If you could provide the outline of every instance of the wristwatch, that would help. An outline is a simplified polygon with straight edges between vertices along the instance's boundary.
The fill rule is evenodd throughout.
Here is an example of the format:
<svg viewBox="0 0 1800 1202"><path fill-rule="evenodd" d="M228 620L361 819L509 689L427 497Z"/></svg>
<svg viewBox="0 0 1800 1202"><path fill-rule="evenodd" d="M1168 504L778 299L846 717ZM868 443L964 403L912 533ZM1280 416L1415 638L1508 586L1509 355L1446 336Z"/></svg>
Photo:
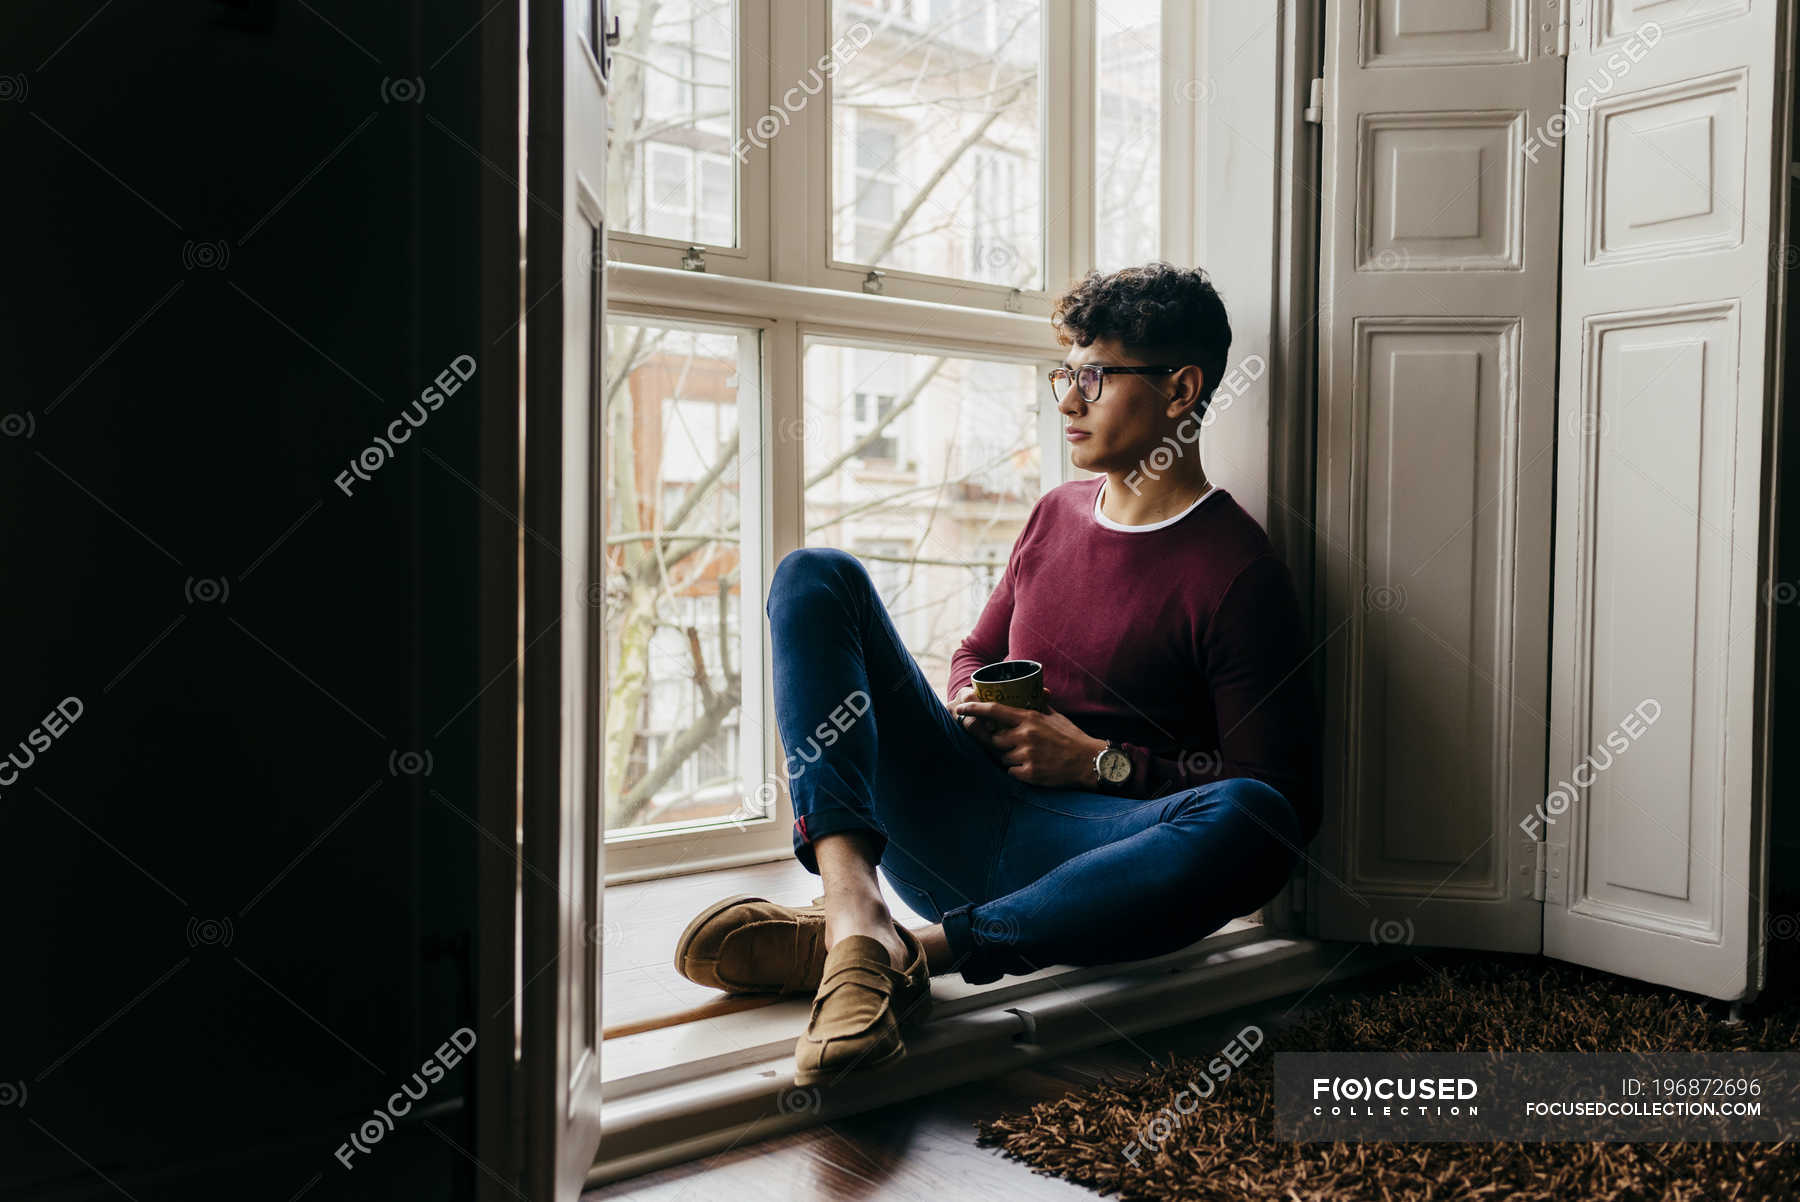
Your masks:
<svg viewBox="0 0 1800 1202"><path fill-rule="evenodd" d="M1130 758L1113 740L1108 740L1105 747L1098 752L1094 760L1094 768L1101 783L1115 785L1124 781L1131 775L1132 765Z"/></svg>

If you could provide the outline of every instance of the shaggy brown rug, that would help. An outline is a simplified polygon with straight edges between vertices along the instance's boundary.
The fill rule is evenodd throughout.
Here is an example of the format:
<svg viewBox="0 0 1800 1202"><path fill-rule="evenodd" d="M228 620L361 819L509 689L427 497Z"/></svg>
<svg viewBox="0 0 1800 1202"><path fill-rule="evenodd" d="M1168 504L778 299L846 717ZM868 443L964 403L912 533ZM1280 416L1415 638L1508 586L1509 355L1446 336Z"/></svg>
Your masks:
<svg viewBox="0 0 1800 1202"><path fill-rule="evenodd" d="M1143 1135L1184 1086L1200 1078L1208 1057L1157 1062L1143 1078L1114 1079L978 1126L978 1141L1047 1173L1127 1199L1407 1199L1767 1199L1800 1197L1800 1149L1790 1143L1519 1143L1279 1142L1273 1138L1273 1054L1278 1051L1800 1051L1800 1006L1789 1000L1732 1026L1723 1006L1594 971L1527 957L1481 957L1412 964L1412 975L1349 987L1283 1029L1269 1031L1267 1042L1206 1101L1148 1142Z"/></svg>

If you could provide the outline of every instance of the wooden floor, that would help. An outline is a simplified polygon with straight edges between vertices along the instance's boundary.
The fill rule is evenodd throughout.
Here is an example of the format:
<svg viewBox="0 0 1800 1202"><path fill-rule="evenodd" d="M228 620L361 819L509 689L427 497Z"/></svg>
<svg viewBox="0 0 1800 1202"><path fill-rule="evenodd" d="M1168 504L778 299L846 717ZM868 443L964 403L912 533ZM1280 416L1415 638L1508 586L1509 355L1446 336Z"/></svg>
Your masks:
<svg viewBox="0 0 1800 1202"><path fill-rule="evenodd" d="M963 1198L1034 1199L1099 1198L1097 1192L1039 1173L991 1148L976 1147L974 1121L1021 1109L1111 1076L1137 1075L1157 1060L1179 1055L1209 1059L1247 1024L1254 1023L1270 1036L1332 995L1330 984L1311 993L1232 1011L1157 1032L1142 1034L992 1078L839 1120L831 1124L766 1140L748 1128L737 1145L708 1157L585 1192L584 1202L630 1198L636 1202L684 1202L722 1198L734 1202L819 1202L852 1198L859 1202L954 1202Z"/></svg>

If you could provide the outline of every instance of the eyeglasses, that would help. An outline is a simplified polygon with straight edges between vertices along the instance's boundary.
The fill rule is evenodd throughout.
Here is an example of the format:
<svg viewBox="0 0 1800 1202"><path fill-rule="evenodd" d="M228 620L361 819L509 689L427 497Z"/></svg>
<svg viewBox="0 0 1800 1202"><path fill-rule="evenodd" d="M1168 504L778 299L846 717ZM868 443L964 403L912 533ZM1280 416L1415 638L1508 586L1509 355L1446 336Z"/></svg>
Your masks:
<svg viewBox="0 0 1800 1202"><path fill-rule="evenodd" d="M1105 377L1110 374L1128 375L1169 374L1181 370L1181 366L1123 366L1092 364L1084 364L1077 368L1057 367L1048 373L1052 394L1058 406L1064 401L1072 379L1084 399L1090 403L1099 401Z"/></svg>

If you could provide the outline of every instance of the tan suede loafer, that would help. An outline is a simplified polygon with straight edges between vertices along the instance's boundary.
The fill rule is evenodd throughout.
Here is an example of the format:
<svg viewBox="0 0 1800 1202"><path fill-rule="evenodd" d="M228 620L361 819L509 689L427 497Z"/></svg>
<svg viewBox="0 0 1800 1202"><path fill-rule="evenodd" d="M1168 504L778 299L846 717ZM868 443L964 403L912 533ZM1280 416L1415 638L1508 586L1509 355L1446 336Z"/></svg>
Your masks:
<svg viewBox="0 0 1800 1202"><path fill-rule="evenodd" d="M756 895L737 895L709 905L691 920L675 944L674 966L682 976L699 984L732 993L812 994L820 984L825 957L823 897L806 907L788 907Z"/></svg>
<svg viewBox="0 0 1800 1202"><path fill-rule="evenodd" d="M811 1010L808 1027L795 1045L795 1084L802 1086L833 1082L844 1076L889 1065L905 1055L902 1031L924 1022L931 1010L929 975L922 946L910 931L896 923L896 927L911 956L905 969L893 968L888 952L878 940L864 935L848 935L829 948L822 967L821 982Z"/></svg>

